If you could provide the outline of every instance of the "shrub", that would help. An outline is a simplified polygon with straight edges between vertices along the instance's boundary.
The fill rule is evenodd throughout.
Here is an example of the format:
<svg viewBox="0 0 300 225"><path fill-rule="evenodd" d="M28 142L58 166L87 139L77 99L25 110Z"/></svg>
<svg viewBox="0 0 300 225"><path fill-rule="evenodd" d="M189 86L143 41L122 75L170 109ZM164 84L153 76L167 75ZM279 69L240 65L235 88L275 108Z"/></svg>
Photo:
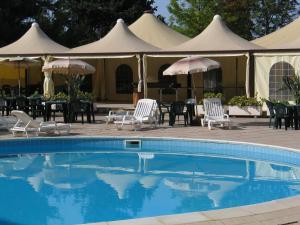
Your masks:
<svg viewBox="0 0 300 225"><path fill-rule="evenodd" d="M218 98L222 99L223 98L223 94L221 93L207 92L205 93L204 94L204 98L199 101L199 105L202 105L203 103L203 99L210 98Z"/></svg>
<svg viewBox="0 0 300 225"><path fill-rule="evenodd" d="M228 105L234 106L235 105L240 107L249 106L261 106L262 104L262 102L256 99L258 98L254 97L249 97L249 98L245 96L234 96L228 103Z"/></svg>

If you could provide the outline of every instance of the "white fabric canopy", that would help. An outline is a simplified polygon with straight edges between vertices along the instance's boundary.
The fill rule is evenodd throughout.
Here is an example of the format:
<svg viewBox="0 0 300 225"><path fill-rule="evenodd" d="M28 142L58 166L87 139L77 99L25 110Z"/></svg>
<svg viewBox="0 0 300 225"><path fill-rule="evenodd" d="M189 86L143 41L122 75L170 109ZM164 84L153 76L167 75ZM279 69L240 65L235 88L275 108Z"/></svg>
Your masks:
<svg viewBox="0 0 300 225"><path fill-rule="evenodd" d="M146 11L139 19L129 26L129 28L136 36L150 44L159 48L164 49L175 46L179 45L191 39L179 33L170 28L155 16L153 15L152 11Z"/></svg>
<svg viewBox="0 0 300 225"><path fill-rule="evenodd" d="M8 45L1 48L0 49L0 55L35 55L58 54L67 52L69 49L55 42L48 37L41 29L37 23L33 23L28 31L19 39L13 43Z"/></svg>
<svg viewBox="0 0 300 225"><path fill-rule="evenodd" d="M245 51L259 49L263 48L250 42L242 38L231 31L226 25L220 16L216 15L208 26L204 31L194 38L176 47L173 47L166 50L168 52L194 52L198 51L213 52L240 51Z"/></svg>
<svg viewBox="0 0 300 225"><path fill-rule="evenodd" d="M262 37L254 40L252 42L263 47L273 49L278 49L293 48L292 46L296 46L292 43L291 46L284 46L285 45L293 42L300 38L299 29L300 31L300 18L297 18L296 20L287 25L280 29Z"/></svg>
<svg viewBox="0 0 300 225"><path fill-rule="evenodd" d="M151 45L140 39L131 32L125 24L122 19L118 19L116 25L112 29L106 36L95 42L78 47L71 49L69 53L84 54L98 53L101 54L120 54L124 53L126 54L130 53L149 52L154 52L160 49Z"/></svg>

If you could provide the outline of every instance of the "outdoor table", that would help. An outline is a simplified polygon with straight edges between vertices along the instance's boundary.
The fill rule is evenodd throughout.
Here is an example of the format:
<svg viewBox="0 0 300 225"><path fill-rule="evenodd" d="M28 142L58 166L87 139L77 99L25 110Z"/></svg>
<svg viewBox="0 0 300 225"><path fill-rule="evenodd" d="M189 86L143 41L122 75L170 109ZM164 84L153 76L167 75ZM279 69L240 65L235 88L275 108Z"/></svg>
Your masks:
<svg viewBox="0 0 300 225"><path fill-rule="evenodd" d="M61 105L63 110L63 115L65 124L66 123L68 123L68 102L65 100L55 100L51 101L46 101L45 104L45 109L46 113L45 120L48 121L51 119L51 109L52 105L59 106L57 105Z"/></svg>
<svg viewBox="0 0 300 225"><path fill-rule="evenodd" d="M300 108L300 107L299 103L298 105L288 105L287 108L289 113L290 121L293 122L294 126L294 129L297 130L299 129L299 121L298 108Z"/></svg>

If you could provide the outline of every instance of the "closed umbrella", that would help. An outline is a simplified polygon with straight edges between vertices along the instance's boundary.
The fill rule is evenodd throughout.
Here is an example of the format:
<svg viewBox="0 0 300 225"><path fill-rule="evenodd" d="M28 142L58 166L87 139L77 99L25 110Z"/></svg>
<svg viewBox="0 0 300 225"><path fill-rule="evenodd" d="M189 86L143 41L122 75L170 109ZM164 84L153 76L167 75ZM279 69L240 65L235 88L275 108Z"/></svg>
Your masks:
<svg viewBox="0 0 300 225"><path fill-rule="evenodd" d="M12 66L16 67L18 70L18 80L19 96L21 93L21 68L27 68L32 65L40 65L40 62L36 60L30 58L22 57L18 57L20 56L16 57L4 58L0 59L0 63L1 63Z"/></svg>
<svg viewBox="0 0 300 225"><path fill-rule="evenodd" d="M52 77L52 73L50 72L44 72L44 74L45 76L43 85L44 97L48 99L49 98L54 95L54 83ZM49 57L45 58L44 66L45 65L46 65L50 62L51 58Z"/></svg>

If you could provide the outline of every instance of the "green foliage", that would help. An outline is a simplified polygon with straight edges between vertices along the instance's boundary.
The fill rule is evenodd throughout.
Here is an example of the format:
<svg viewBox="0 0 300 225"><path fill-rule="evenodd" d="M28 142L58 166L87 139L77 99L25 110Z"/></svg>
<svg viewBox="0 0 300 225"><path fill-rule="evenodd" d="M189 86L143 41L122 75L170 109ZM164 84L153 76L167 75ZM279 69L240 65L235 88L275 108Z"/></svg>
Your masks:
<svg viewBox="0 0 300 225"><path fill-rule="evenodd" d="M77 98L82 100L93 101L94 99L94 98L93 94L88 92L78 91L77 94Z"/></svg>
<svg viewBox="0 0 300 225"><path fill-rule="evenodd" d="M66 94L64 92L60 92L56 94L52 96L51 96L50 100L55 101L60 100L69 101L70 99L70 97Z"/></svg>
<svg viewBox="0 0 300 225"><path fill-rule="evenodd" d="M272 32L286 25L295 19L298 14L299 16L299 4L298 0L254 0L254 9L252 13L252 17L255 25L252 30L253 30L254 36L258 37L263 36Z"/></svg>
<svg viewBox="0 0 300 225"><path fill-rule="evenodd" d="M204 94L204 99L209 98L218 98L223 99L223 94L221 93L207 92L205 93ZM200 106L201 105L203 104L203 100L202 98L199 102Z"/></svg>
<svg viewBox="0 0 300 225"><path fill-rule="evenodd" d="M271 102L271 103L278 104L289 105L289 102L287 101L278 100L272 99L261 98L261 100L263 103L267 101L267 100Z"/></svg>
<svg viewBox="0 0 300 225"><path fill-rule="evenodd" d="M283 78L283 82L285 86L285 88L289 90L294 96L294 97L296 104L300 104L300 76L298 76L294 74L295 75L290 76L286 76Z"/></svg>
<svg viewBox="0 0 300 225"><path fill-rule="evenodd" d="M235 106L243 107L246 106L261 106L262 104L262 102L256 99L258 98L254 97L251 97L247 98L247 96L235 96L229 100L228 105Z"/></svg>
<svg viewBox="0 0 300 225"><path fill-rule="evenodd" d="M40 97L41 95L37 90L31 95L29 96L33 98L36 97Z"/></svg>
<svg viewBox="0 0 300 225"><path fill-rule="evenodd" d="M249 40L249 39L267 34L285 25L293 20L299 14L298 9L299 3L295 0L209 0L211 1L203 0L171 0L168 9L171 14L169 20L172 27L178 31L188 36L193 37L197 35L203 31L211 21L214 15L217 14L221 15L231 30L241 36Z"/></svg>

